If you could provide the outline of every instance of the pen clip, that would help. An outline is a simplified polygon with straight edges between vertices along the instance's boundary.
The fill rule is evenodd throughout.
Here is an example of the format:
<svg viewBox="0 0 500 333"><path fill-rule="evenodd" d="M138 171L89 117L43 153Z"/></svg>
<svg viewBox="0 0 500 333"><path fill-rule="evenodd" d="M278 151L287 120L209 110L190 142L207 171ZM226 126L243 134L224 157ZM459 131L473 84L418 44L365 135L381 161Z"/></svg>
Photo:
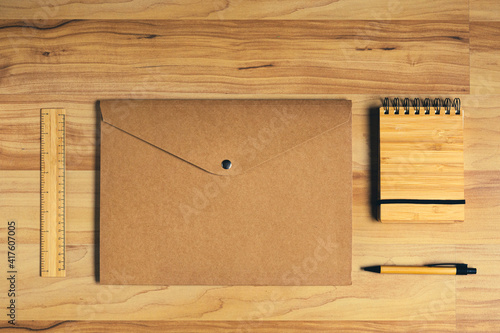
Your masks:
<svg viewBox="0 0 500 333"><path fill-rule="evenodd" d="M467 266L466 264L460 263L437 263L439 264L434 264L424 265L427 267L450 267L448 266L459 267L461 265L463 265Z"/></svg>
<svg viewBox="0 0 500 333"><path fill-rule="evenodd" d="M424 266L431 267L456 267L456 275L476 274L477 272L476 268L469 268L467 264L459 263L441 263L439 264L432 264L426 265Z"/></svg>

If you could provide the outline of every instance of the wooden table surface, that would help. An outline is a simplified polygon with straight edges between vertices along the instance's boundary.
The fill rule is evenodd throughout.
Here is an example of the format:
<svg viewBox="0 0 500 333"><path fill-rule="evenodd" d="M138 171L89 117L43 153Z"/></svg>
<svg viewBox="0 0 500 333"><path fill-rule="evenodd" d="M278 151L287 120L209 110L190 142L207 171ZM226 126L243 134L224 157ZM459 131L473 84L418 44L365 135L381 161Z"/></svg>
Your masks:
<svg viewBox="0 0 500 333"><path fill-rule="evenodd" d="M269 332L286 330L307 331L500 331L500 2L493 0L367 0L309 1L233 0L164 2L159 0L109 1L56 0L32 1L3 0L0 5L0 244L2 328L7 328L7 221L17 222L17 326L27 330L80 331L159 331L169 329L180 332L207 331ZM97 195L100 185L95 181L99 163L96 101L108 98L343 98L353 100L353 160L354 182L352 287L104 286L96 282ZM385 97L460 97L465 114L465 174L466 222L458 224L415 225L381 224L372 217L373 134L370 115ZM50 107L67 108L67 278L39 278L40 130L39 109ZM478 269L477 276L414 276L376 275L361 271L360 266L382 264L422 265L431 262L465 262Z"/></svg>

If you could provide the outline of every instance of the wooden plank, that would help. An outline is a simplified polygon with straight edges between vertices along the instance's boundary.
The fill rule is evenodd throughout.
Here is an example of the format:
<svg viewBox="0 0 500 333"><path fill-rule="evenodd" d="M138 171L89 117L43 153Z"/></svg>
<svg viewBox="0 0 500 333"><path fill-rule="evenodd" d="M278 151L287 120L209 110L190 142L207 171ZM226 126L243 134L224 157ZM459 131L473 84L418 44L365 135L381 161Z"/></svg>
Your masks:
<svg viewBox="0 0 500 333"><path fill-rule="evenodd" d="M356 0L324 1L318 2L303 0L284 1L262 0L220 0L200 2L195 0L186 0L174 3L157 0L144 0L124 2L118 1L83 2L75 0L55 0L43 2L26 2L20 3L15 0L4 0L0 6L0 19L44 20L49 19L207 19L216 20L251 19L350 20L354 19L363 20L379 19L388 20L409 19L432 20L440 20L448 18L455 20L468 20L468 2L464 0L423 0L419 1L405 0L394 1L390 0Z"/></svg>
<svg viewBox="0 0 500 333"><path fill-rule="evenodd" d="M405 333L428 331L437 332L455 332L455 321L351 321L342 320L338 321L247 321L243 322L231 321L115 321L19 321L19 330L59 332L144 332L162 332L166 331L175 333L208 332L253 332L257 333L280 332L286 331L290 333L339 331L346 332L376 332L387 331ZM0 325L0 329L5 327Z"/></svg>
<svg viewBox="0 0 500 333"><path fill-rule="evenodd" d="M500 3L496 0L469 0L470 12L470 21L500 21Z"/></svg>
<svg viewBox="0 0 500 333"><path fill-rule="evenodd" d="M18 221L17 231L21 236L18 242L35 244L39 244L40 240L40 171L30 171L0 170L0 215L6 218ZM66 189L66 218L68 222L66 226L66 244L94 244L96 236L95 232L98 228L96 218L99 208L96 178L99 174L94 171L66 171L67 182ZM0 239L0 243L5 243L6 239Z"/></svg>
<svg viewBox="0 0 500 333"><path fill-rule="evenodd" d="M68 170L93 170L98 164L96 153L98 149L96 142L98 134L97 115L94 97L84 97L85 102L77 97L45 96L34 98L27 95L7 96L0 96L0 170L38 170L40 166L40 108L47 108L58 106L67 110L66 139L66 152L67 156L66 165Z"/></svg>
<svg viewBox="0 0 500 333"><path fill-rule="evenodd" d="M487 95L500 94L500 40L500 22L472 22L470 25L471 40L470 41L470 75L471 93L475 95Z"/></svg>
<svg viewBox="0 0 500 333"><path fill-rule="evenodd" d="M4 162L8 157L23 156L10 165L11 171L0 170L0 215L22 221L18 226L19 241L22 252L21 282L27 313L20 307L20 318L34 319L36 303L50 305L46 313L62 311L64 318L89 320L95 311L106 312L112 305L109 296L119 302L114 309L117 317L127 318L128 306L137 309L147 304L158 303L152 310L158 319L166 319L159 314L163 311L170 315L178 305L182 309L176 314L184 320L191 315L192 320L207 319L194 309L216 310L217 300L222 299L227 310L220 312L209 319L256 321L267 327L267 316L264 321L255 316L260 307L267 310L274 288L266 293L262 287L252 299L255 288L223 288L220 292L181 287L132 290L118 286L108 288L95 283L94 272L93 245L77 245L94 243L95 213L95 173L91 170L95 162L95 100L99 98L99 92L83 95L0 95L0 125L8 123L0 133L0 161ZM500 117L500 100L497 95L460 97L467 112L465 121L466 221L460 225L386 225L374 222L370 206L370 154L369 109L377 111L381 101L379 95L318 95L322 98L353 98L353 150L354 188L353 225L354 267L385 263L418 265L436 261L463 261L479 268L478 281L459 280L473 285L465 285L457 295L457 318L468 318L467 322L458 321L458 325L472 331L493 330L491 326L484 323L490 315L496 319L497 280L494 276L481 274L488 265L497 265L495 257L500 238L498 223L500 208L497 203L500 194L498 141L500 137L500 129L496 125ZM286 320L335 320L345 314L347 319L378 320L386 315L371 308L392 302L401 307L381 330L394 330L407 323L424 322L421 326L415 326L415 332L426 328L436 332L441 325L454 330L455 310L449 303L441 304L435 297L448 286L439 284L427 287L420 283L408 285L404 281L364 282L379 276L368 275L362 276L356 270L353 274L355 289L335 290L283 290L287 297L282 307L275 307L276 311L291 311ZM36 136L39 129L37 108L56 106L66 107L72 119L68 139L72 141L73 151L78 146L82 152L80 165L74 163L68 175L68 219L72 221L68 226L68 242L70 246L69 282L48 283L37 277L39 203L38 190L39 142ZM172 97L193 98L248 97L245 95L189 94L175 93ZM491 244L479 252L472 250L456 251L454 244ZM356 300L357 296L370 294L363 287L376 290L377 300ZM414 298L405 293L421 292L425 295L414 308L408 302ZM410 312L419 306L423 309L416 318L410 318ZM391 284L400 284L393 294L384 294ZM156 93L145 91L139 96L154 99ZM354 305L335 304L337 299L347 299ZM113 97L126 98L128 93L118 91ZM56 297L47 297L47 290L56 291ZM485 290L477 294L473 291L482 284ZM272 98L277 96L261 94L252 97ZM290 98L302 98L308 95L283 95ZM438 315L431 314L430 308L441 309ZM366 329L380 324L368 321ZM115 297L124 291L124 299ZM16 171L25 167L29 171ZM439 244L452 244L448 248ZM470 306L472 314L466 315ZM205 291L207 295L197 299ZM483 263L475 262L479 258Z"/></svg>
<svg viewBox="0 0 500 333"><path fill-rule="evenodd" d="M56 91L60 94L90 94L99 91L100 99L119 94L127 94L131 99L147 90L158 98L174 93L319 94L363 94L398 93L469 93L469 71L468 22L464 21L192 21L129 21L115 20L111 21L45 21L43 27L25 27L22 21L5 21L0 22L0 59L2 94L50 94Z"/></svg>
<svg viewBox="0 0 500 333"><path fill-rule="evenodd" d="M463 320L484 321L500 321L500 273L498 270L500 263L500 248L497 246L477 244L479 245L465 245L457 246L457 255L466 263L477 268L477 275L470 279L457 279L457 289L456 293L457 299L457 317Z"/></svg>
<svg viewBox="0 0 500 333"><path fill-rule="evenodd" d="M482 244L500 244L500 233L497 216L500 216L500 209L495 199L500 196L500 183L497 171L476 171L466 173L466 221L458 225L429 225L424 228L420 225L397 225L385 226L375 222L371 211L369 174L365 172L354 172L353 242L377 244ZM22 241L26 243L37 244L39 240L38 226L39 222L39 179L37 171L0 171L0 213L7 218L23 221L17 228L23 234ZM67 227L67 244L94 244L96 204L96 173L91 171L67 171L67 199L68 203L67 218L70 222ZM5 241L0 238L0 243Z"/></svg>
<svg viewBox="0 0 500 333"><path fill-rule="evenodd" d="M499 26L494 22L472 22L471 27L471 56L468 55L468 31L460 28L468 23L467 1L440 0L428 1L357 0L316 3L296 0L277 5L269 1L237 1L204 3L189 1L174 5L151 0L99 3L82 3L75 0L21 3L8 0L0 3L0 18L20 20L1 22L0 26L16 24L46 27L66 23L46 19L196 19L347 20L346 25L359 24L348 20L409 20L458 21L459 33L450 35L454 27L415 40L415 32L425 29L407 28L408 41L396 22L384 22L391 25L380 29L375 21L365 23L360 31L350 36L328 32L339 27L334 21L324 25L289 23L300 27L300 34L280 23L253 32L261 22L246 27L248 38L231 25L211 26L190 31L169 25L163 28L132 22L130 28L122 29L123 22L71 22L56 29L0 28L0 152L0 215L18 220L22 269L19 282L27 311L23 305L18 308L22 326L37 330L56 325L52 330L187 331L362 331L446 331L497 332L499 327L498 276L490 269L498 266L500 178L499 174L500 106L498 52ZM274 289L237 288L203 289L181 287L133 290L117 286L106 289L94 282L93 245L95 236L96 176L94 170L98 164L95 101L102 98L247 98L291 97L353 98L353 158L354 180L353 235L356 266L386 262L424 264L428 260L463 261L479 268L479 275L456 280L456 307L428 295L446 289L446 285L406 284L402 281L366 282L355 272L356 288L349 290L285 290L286 299L270 308ZM371 207L371 146L369 110L380 105L380 95L398 93L454 94L446 97L460 97L467 111L464 136L465 157L466 222L454 225L385 225L374 222ZM44 281L36 276L39 212L37 198L39 157L38 110L42 107L66 107L72 116L68 161L70 168L71 206L68 211L73 223L67 239L72 243L70 283ZM152 306L153 314L139 322L110 321L66 322L31 322L37 304L50 306L44 313L61 311L63 318L95 320L94 313L113 311L116 317L128 318L127 312ZM498 21L498 3L492 0L470 0L471 20ZM386 308L400 318L382 321L391 315L381 314L371 306L383 306L393 300L401 309ZM415 317L408 316L416 307L407 304L418 291L427 294L416 301L424 310ZM183 323L150 321L152 317L163 319L160 312L181 319ZM461 87L468 87L470 60L470 96L455 96ZM423 87L426 74L444 75L443 80L430 77L432 87ZM375 301L368 300L360 285L375 291ZM431 30L449 23L426 22ZM382 52L372 47L391 48L394 41L399 48ZM275 27L284 41L270 38ZM175 32L165 37L159 33L168 28ZM437 37L447 35L461 38L450 41ZM414 74L417 78L416 84L405 86ZM380 76L399 82L383 83ZM394 293L382 293L399 284ZM155 66L157 62L164 67L136 68L142 66ZM395 35L379 32L395 29ZM343 72L342 61L347 63L347 73ZM274 67L236 69L269 65ZM444 73L458 68L458 74ZM142 47L146 55L136 55ZM56 298L46 296L55 290ZM180 54L176 59L169 49Z"/></svg>
<svg viewBox="0 0 500 333"><path fill-rule="evenodd" d="M500 320L461 320L457 322L457 331L462 332L469 332L486 333L490 332L493 333L497 333L500 326Z"/></svg>
<svg viewBox="0 0 500 333"><path fill-rule="evenodd" d="M96 283L95 278L94 245L68 244L67 263L68 279L40 279L38 271L38 244L24 244L19 246L18 257L23 259L18 261L18 271L23 273L18 285L23 292L17 296L19 307L18 318L28 318L32 320L218 320L255 321L278 320L341 320L426 321L446 321L455 320L455 277L430 275L417 278L401 275L378 275L360 270L360 267L377 264L399 264L420 265L428 262L429 258L440 261L455 261L455 245L421 247L417 245L355 245L353 251L352 286L332 287L263 287L241 286L235 287L213 286L113 286ZM127 274L122 274L123 282L127 282Z"/></svg>
<svg viewBox="0 0 500 333"><path fill-rule="evenodd" d="M86 94L65 95L41 94L0 95L0 150L0 170L38 170L40 165L39 146L39 108L58 106L67 109L67 170L92 170L99 166L99 131L98 127L100 116L97 111L96 103L105 93L96 91ZM329 98L348 99L353 101L354 125L358 127L354 132L354 168L365 171L369 165L369 144L367 138L370 120L367 116L371 109L378 108L382 102L380 95L320 94L316 95L300 94L257 94L249 96L248 94L182 93L157 94L148 85L138 93L122 92L107 93L107 98L136 98L143 99L166 98L206 98L210 99L249 98L263 99L278 98L304 99L309 98ZM465 107L475 106L474 112L466 115L465 129L470 127L465 144L471 152L466 158L475 158L472 167L489 170L500 163L500 156L494 153L496 147L490 139L500 135L490 124L495 123L500 117L497 111L500 107L500 103L493 96L482 103L485 97L481 97L481 108L478 107L479 99L457 95L462 98Z"/></svg>
<svg viewBox="0 0 500 333"><path fill-rule="evenodd" d="M464 126L466 217L465 223L458 225L437 225L424 227L420 225L386 226L374 222L371 205L372 188L370 172L372 141L370 134L370 119L368 115L371 109L377 113L381 102L380 95L319 95L319 98L347 98L353 100L353 165L354 175L353 242L376 244L461 244L474 243L498 244L500 240L497 216L500 216L500 209L495 200L500 194L500 185L498 176L500 128L494 125L500 122L500 98L496 96L461 96L463 107L467 110ZM39 138L38 107L48 107L56 105L67 108L68 118L68 218L72 223L68 225L68 241L72 244L94 244L94 234L96 178L95 173L90 171L74 172L93 169L96 161L96 122L95 99L99 99L98 94L92 95L0 95L0 126L8 124L0 133L0 162L3 169L9 169L14 172L0 172L2 179L0 183L0 204L2 216L26 221L18 227L24 231L23 241L35 244L38 240L39 202L38 192ZM193 94L171 94L171 98L245 98L247 95ZM312 98L307 95L283 95L284 98ZM276 98L276 95L259 94L251 97L258 98ZM140 98L154 98L154 93L144 92ZM113 97L124 98L128 96L117 94ZM24 174L18 170L34 170Z"/></svg>

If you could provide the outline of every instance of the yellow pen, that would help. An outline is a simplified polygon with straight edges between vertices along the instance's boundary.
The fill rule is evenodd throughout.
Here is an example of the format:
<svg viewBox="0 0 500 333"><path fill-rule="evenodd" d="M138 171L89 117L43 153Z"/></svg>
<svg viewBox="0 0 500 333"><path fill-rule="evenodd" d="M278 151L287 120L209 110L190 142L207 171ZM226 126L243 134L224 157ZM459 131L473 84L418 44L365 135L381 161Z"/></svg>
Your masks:
<svg viewBox="0 0 500 333"><path fill-rule="evenodd" d="M445 263L441 264L434 264L422 266L377 266L363 267L363 270L371 272L379 273L384 274L428 274L451 275L461 275L476 274L477 271L476 268L469 268L467 264L458 264Z"/></svg>

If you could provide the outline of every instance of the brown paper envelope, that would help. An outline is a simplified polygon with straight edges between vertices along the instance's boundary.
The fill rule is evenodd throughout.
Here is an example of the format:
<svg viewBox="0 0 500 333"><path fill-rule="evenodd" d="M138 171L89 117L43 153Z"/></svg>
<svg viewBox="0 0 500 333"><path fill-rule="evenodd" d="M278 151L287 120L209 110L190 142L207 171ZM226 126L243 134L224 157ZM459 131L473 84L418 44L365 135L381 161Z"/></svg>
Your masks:
<svg viewBox="0 0 500 333"><path fill-rule="evenodd" d="M102 114L101 133L100 205L100 282L106 284L204 285L347 285L351 283L352 155L351 132L351 102L338 100L107 100L99 102ZM223 160L231 161L231 168L223 169Z"/></svg>

